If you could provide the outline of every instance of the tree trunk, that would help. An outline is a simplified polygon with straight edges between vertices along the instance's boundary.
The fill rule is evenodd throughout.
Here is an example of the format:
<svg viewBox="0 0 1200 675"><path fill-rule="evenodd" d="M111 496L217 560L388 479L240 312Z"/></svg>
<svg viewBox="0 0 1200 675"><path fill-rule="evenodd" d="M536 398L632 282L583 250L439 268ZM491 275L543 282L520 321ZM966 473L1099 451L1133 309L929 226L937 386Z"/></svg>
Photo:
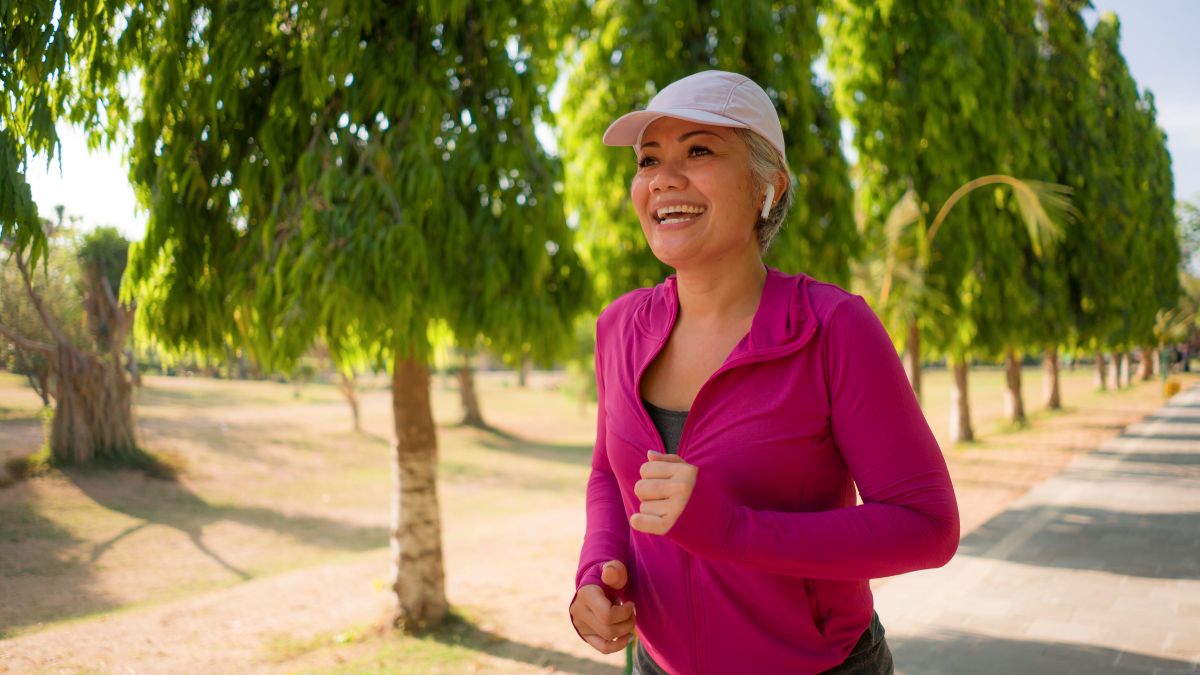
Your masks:
<svg viewBox="0 0 1200 675"><path fill-rule="evenodd" d="M1141 358L1139 366L1140 381L1150 381L1153 377L1153 350L1148 347L1143 347L1141 351Z"/></svg>
<svg viewBox="0 0 1200 675"><path fill-rule="evenodd" d="M1122 372L1123 352L1115 351L1112 355L1111 365L1112 377L1114 384L1114 388L1119 391L1122 387Z"/></svg>
<svg viewBox="0 0 1200 675"><path fill-rule="evenodd" d="M954 378L954 387L952 393L950 423L950 437L952 443L975 440L970 417L968 390L968 365L964 362L951 362Z"/></svg>
<svg viewBox="0 0 1200 675"><path fill-rule="evenodd" d="M347 375L338 368L339 382L339 389L347 401L352 411L353 423L353 430L357 432L361 431L359 398L355 386L355 379Z"/></svg>
<svg viewBox="0 0 1200 675"><path fill-rule="evenodd" d="M906 344L904 365L905 370L919 404L922 398L921 383L920 336L919 325L914 321L909 326Z"/></svg>
<svg viewBox="0 0 1200 675"><path fill-rule="evenodd" d="M480 428L486 428L486 424L483 420L476 392L471 364L471 353L466 351L461 351L462 363L458 374L461 402L464 413L462 425Z"/></svg>
<svg viewBox="0 0 1200 675"><path fill-rule="evenodd" d="M57 345L55 372L57 384L56 407L51 429L50 448L55 460L67 463L85 463L97 458L118 458L137 452L131 401L131 385L124 375L117 352L112 353L111 362L94 354L77 350L64 342Z"/></svg>
<svg viewBox="0 0 1200 675"><path fill-rule="evenodd" d="M1158 377L1162 377L1162 346L1153 350L1152 367L1154 376Z"/></svg>
<svg viewBox="0 0 1200 675"><path fill-rule="evenodd" d="M393 409L396 437L391 543L393 562L393 590L396 598L392 619L392 626L408 631L438 624L448 614L448 603L445 593L443 558L436 479L437 461L437 436L430 403L430 382L428 366L424 361L397 355L393 375Z"/></svg>
<svg viewBox="0 0 1200 675"><path fill-rule="evenodd" d="M1108 389L1107 382L1107 371L1105 363L1104 355L1102 351L1097 351L1095 355L1095 362L1096 372L1095 383L1097 389L1103 391Z"/></svg>
<svg viewBox="0 0 1200 675"><path fill-rule="evenodd" d="M1133 357L1131 352L1127 351L1122 353L1122 370L1124 377L1124 386L1128 388L1132 386Z"/></svg>
<svg viewBox="0 0 1200 675"><path fill-rule="evenodd" d="M523 389L528 387L528 377L531 367L531 363L528 355L523 355L519 364L518 373L518 386Z"/></svg>
<svg viewBox="0 0 1200 675"><path fill-rule="evenodd" d="M1044 356L1044 385L1043 398L1045 407L1050 410L1058 410L1062 409L1060 392L1058 354L1055 347L1045 349Z"/></svg>
<svg viewBox="0 0 1200 675"><path fill-rule="evenodd" d="M1005 397L1005 412L1010 422L1023 425L1026 419L1024 409L1021 387L1021 362L1013 348L1008 347L1005 354L1005 366L1007 387Z"/></svg>

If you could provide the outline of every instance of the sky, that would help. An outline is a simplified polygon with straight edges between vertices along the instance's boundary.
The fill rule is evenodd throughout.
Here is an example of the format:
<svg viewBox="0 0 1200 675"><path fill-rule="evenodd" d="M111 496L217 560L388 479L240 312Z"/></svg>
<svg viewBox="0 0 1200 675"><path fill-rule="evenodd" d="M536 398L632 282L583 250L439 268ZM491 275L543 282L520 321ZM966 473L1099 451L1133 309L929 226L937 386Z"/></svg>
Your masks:
<svg viewBox="0 0 1200 675"><path fill-rule="evenodd" d="M1091 27L1101 11L1114 11L1122 21L1122 51L1139 86L1153 91L1159 113L1158 122L1168 136L1168 148L1172 156L1177 198L1200 202L1200 75L1195 64L1200 64L1200 41L1193 32L1200 23L1200 0L1092 0L1097 11L1084 15ZM144 234L146 215L138 211L120 149L89 151L82 131L67 127L59 129L62 141L61 175L57 158L47 171L45 157L32 159L27 176L32 188L33 196L43 217L53 217L55 205L64 204L68 216L78 216L83 230L102 225L116 225L129 239L140 240ZM553 143L544 129L537 135L546 142Z"/></svg>

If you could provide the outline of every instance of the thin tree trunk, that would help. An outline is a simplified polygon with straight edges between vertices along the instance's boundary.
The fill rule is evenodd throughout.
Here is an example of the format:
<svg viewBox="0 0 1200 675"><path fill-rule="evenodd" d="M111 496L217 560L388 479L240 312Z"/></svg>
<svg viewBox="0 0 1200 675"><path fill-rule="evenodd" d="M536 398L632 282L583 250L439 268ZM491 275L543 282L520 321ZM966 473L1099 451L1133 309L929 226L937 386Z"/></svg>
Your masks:
<svg viewBox="0 0 1200 675"><path fill-rule="evenodd" d="M397 355L393 375L393 409L396 438L391 543L393 563L393 590L396 598L391 625L406 631L428 627L441 621L448 614L448 603L445 592L443 557L436 479L437 455L437 436L430 403L430 378L427 364L421 360Z"/></svg>
<svg viewBox="0 0 1200 675"><path fill-rule="evenodd" d="M1007 387L1005 397L1005 412L1010 422L1017 424L1022 424L1026 421L1021 386L1021 362L1013 348L1009 347L1005 353L1005 366Z"/></svg>
<svg viewBox="0 0 1200 675"><path fill-rule="evenodd" d="M1162 377L1162 348L1161 346L1153 350L1152 359L1152 367L1154 376L1158 377Z"/></svg>
<svg viewBox="0 0 1200 675"><path fill-rule="evenodd" d="M1045 407L1050 410L1060 410L1062 407L1061 403L1059 369L1057 348L1053 347L1045 349L1043 362L1044 370L1044 379L1043 398Z"/></svg>
<svg viewBox="0 0 1200 675"><path fill-rule="evenodd" d="M1096 372L1095 383L1097 389L1103 391L1108 389L1107 382L1107 372L1104 355L1103 351L1097 351L1095 355L1095 364Z"/></svg>
<svg viewBox="0 0 1200 675"><path fill-rule="evenodd" d="M1141 360L1139 366L1139 379L1142 381L1150 381L1153 377L1153 350L1148 347L1143 347L1141 351Z"/></svg>
<svg viewBox="0 0 1200 675"><path fill-rule="evenodd" d="M339 389L351 408L353 420L353 430L357 432L361 431L360 412L359 399L355 385L355 379L346 375L346 374L338 368L339 382Z"/></svg>
<svg viewBox="0 0 1200 675"><path fill-rule="evenodd" d="M1122 369L1124 353L1118 351L1113 353L1111 365L1112 373L1112 377L1115 389L1119 391L1123 387Z"/></svg>
<svg viewBox="0 0 1200 675"><path fill-rule="evenodd" d="M528 355L523 355L520 361L518 369L518 387L523 389L528 387L528 378L531 368L531 363Z"/></svg>
<svg viewBox="0 0 1200 675"><path fill-rule="evenodd" d="M471 353L464 350L460 352L462 356L462 363L458 375L461 401L464 414L462 424L479 428L486 428L486 424L483 419L476 391L471 363Z"/></svg>
<svg viewBox="0 0 1200 675"><path fill-rule="evenodd" d="M922 373L920 355L920 333L918 324L914 321L909 326L906 344L904 365L905 370L918 402L921 403L922 395L921 377Z"/></svg>
<svg viewBox="0 0 1200 675"><path fill-rule="evenodd" d="M954 376L954 387L952 393L950 423L950 437L952 443L975 440L970 415L968 389L968 365L964 362L951 362Z"/></svg>

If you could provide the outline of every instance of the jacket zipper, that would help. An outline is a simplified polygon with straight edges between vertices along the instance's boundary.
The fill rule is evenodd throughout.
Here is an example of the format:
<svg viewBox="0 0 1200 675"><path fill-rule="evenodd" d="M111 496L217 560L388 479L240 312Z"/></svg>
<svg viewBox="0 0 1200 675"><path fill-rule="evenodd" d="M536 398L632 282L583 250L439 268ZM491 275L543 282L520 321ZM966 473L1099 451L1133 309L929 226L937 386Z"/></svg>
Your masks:
<svg viewBox="0 0 1200 675"><path fill-rule="evenodd" d="M695 396L682 430L676 454L682 458L689 430L694 426L695 413L702 394L711 382L720 374L742 364L767 360L793 352L807 344L808 340L738 356L725 362L705 380ZM685 581L687 589L688 611L693 627L691 634L694 673L703 673L700 651L701 641L699 636L700 618L696 610L697 603L693 553L680 549L685 561ZM635 380L635 395L644 425L656 443L660 453L666 454L666 448L641 400L640 383L646 368L656 359L668 340L675 322L677 311L677 306L672 307L668 323L669 327L649 358L640 365Z"/></svg>

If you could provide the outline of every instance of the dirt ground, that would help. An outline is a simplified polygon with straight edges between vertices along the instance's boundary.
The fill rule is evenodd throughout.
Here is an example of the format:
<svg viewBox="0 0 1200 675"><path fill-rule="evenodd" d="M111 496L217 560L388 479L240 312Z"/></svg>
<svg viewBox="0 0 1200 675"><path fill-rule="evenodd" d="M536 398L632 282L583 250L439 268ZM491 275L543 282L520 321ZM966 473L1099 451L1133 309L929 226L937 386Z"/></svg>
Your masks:
<svg viewBox="0 0 1200 675"><path fill-rule="evenodd" d="M458 427L456 394L446 382L435 383L434 404L440 435L440 479L448 597L467 619L462 630L420 638L377 637L372 630L389 605L388 509L390 496L390 401L381 388L363 394L364 433L349 432L349 411L331 387L153 377L138 395L138 419L145 446L182 459L187 467L179 484L152 480L139 473L66 472L27 479L0 493L0 672L303 672L348 669L358 672L619 672L623 655L599 656L575 636L565 613L583 529L583 495L594 427L594 411L550 390L553 379L536 380L528 391L507 386L503 374L479 378L485 415L504 435ZM1064 377L1064 413L1036 413L1030 429L1012 431L998 425L998 374L979 373L972 382L980 442L947 450L962 515L964 535L1003 509L1006 503L1163 403L1158 380L1118 392L1092 393L1089 372ZM30 452L40 441L40 426L21 416L24 401L15 380L0 380L0 448L9 453ZM938 373L930 375L928 415L935 432L945 428ZM1027 392L1027 407L1036 408L1036 379Z"/></svg>

